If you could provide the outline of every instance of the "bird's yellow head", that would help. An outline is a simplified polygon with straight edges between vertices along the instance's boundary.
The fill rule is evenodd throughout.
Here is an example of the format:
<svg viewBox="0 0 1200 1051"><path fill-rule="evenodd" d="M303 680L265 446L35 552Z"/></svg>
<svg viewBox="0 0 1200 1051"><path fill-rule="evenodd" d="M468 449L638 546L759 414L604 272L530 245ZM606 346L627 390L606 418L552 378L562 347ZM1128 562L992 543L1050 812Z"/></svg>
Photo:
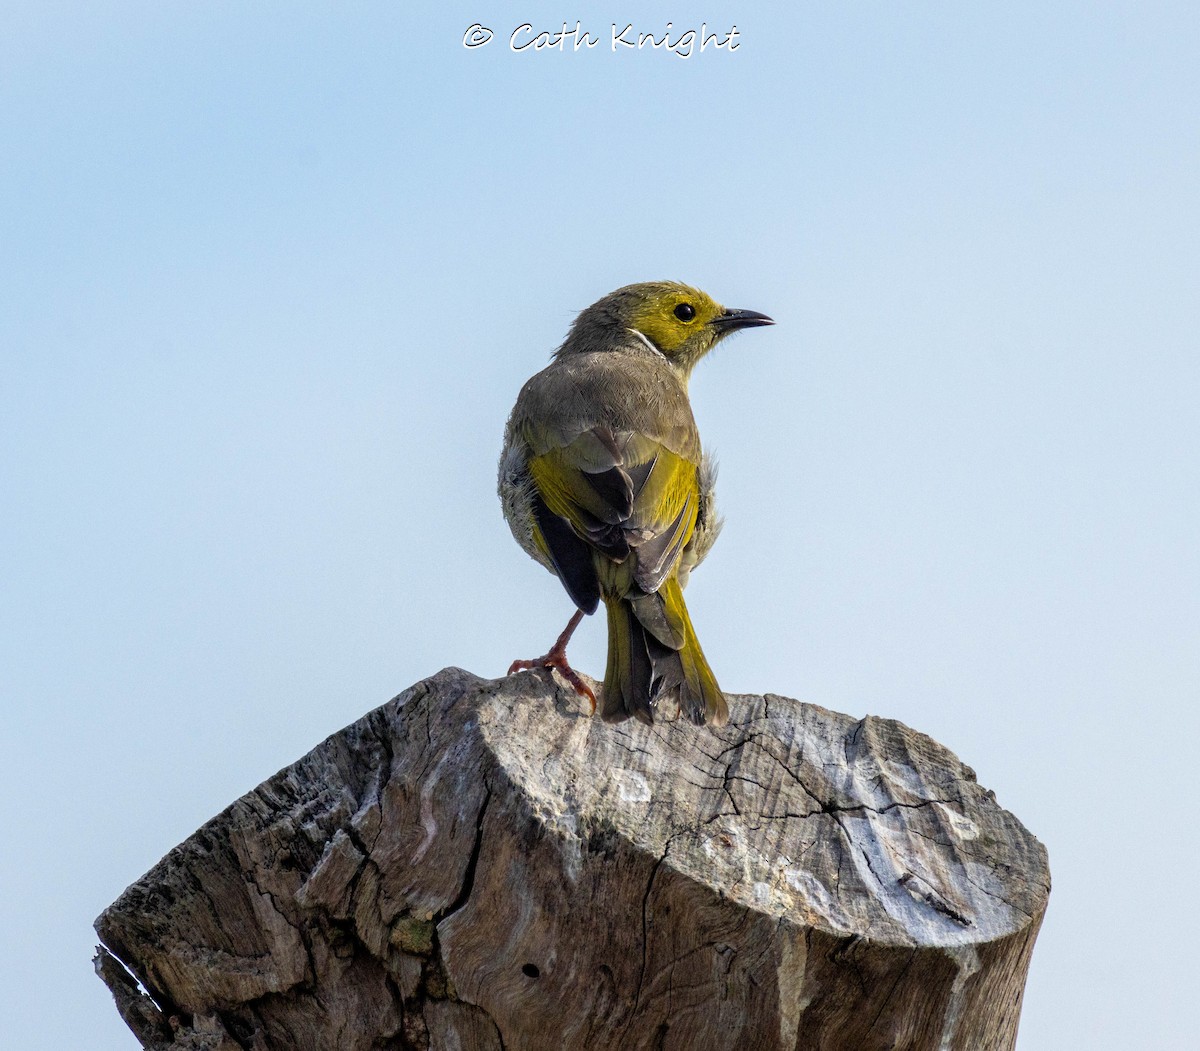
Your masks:
<svg viewBox="0 0 1200 1051"><path fill-rule="evenodd" d="M696 363L726 335L740 328L774 324L772 319L755 311L726 309L701 290L676 282L635 283L617 290L581 312L560 352L610 349L625 342L629 333L637 333L687 377Z"/></svg>

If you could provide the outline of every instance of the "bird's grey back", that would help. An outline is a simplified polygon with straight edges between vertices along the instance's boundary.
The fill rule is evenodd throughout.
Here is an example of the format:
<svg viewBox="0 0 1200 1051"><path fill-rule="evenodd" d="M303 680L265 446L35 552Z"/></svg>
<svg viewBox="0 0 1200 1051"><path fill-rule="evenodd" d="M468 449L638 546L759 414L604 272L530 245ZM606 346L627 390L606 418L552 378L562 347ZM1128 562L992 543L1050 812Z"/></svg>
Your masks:
<svg viewBox="0 0 1200 1051"><path fill-rule="evenodd" d="M535 456L568 443L584 431L602 424L616 432L633 431L654 439L674 453L699 464L702 449L684 383L663 356L630 333L628 342L609 349L561 354L525 384L514 408L510 426L522 433Z"/></svg>

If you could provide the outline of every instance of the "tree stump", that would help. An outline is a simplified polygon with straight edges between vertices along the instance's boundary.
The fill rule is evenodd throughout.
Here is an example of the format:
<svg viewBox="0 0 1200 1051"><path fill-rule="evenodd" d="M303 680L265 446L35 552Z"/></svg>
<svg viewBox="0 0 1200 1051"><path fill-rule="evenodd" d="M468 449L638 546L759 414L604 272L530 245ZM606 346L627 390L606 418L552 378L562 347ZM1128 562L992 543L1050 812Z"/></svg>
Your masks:
<svg viewBox="0 0 1200 1051"><path fill-rule="evenodd" d="M603 724L544 672L488 681L448 668L338 733L243 797L176 848L99 917L97 967L127 1023L145 1048L218 1051L675 1049L701 1051L760 1049L1007 1049L1014 1045L1025 975L1050 888L1045 849L945 747L895 720L858 719L774 695L730 697L731 723L718 731L681 722Z"/></svg>

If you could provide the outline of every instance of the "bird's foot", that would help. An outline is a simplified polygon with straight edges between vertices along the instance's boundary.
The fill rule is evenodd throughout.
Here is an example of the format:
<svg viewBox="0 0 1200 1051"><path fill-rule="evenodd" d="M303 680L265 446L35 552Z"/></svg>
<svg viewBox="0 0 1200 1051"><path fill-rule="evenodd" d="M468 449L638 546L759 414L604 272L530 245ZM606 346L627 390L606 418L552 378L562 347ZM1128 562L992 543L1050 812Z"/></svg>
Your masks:
<svg viewBox="0 0 1200 1051"><path fill-rule="evenodd" d="M594 716L596 707L596 698L593 691L567 662L565 648L561 650L556 646L544 656L531 660L518 660L513 662L507 671L510 675L519 671L546 668L557 670L578 695L586 698L590 704L590 714Z"/></svg>
<svg viewBox="0 0 1200 1051"><path fill-rule="evenodd" d="M583 610L576 610L566 626L548 653L541 657L533 660L518 660L513 662L508 671L510 675L522 670L531 670L539 668L548 668L558 670L579 696L586 697L590 703L590 714L595 715L596 701L594 692L570 666L566 657L566 646L584 615Z"/></svg>

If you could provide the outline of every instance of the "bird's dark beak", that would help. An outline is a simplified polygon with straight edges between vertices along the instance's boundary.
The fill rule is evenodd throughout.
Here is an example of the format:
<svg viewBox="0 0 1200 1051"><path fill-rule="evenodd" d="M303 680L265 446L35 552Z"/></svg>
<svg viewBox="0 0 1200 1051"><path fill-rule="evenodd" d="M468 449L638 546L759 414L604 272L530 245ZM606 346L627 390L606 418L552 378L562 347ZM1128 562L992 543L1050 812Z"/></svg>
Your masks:
<svg viewBox="0 0 1200 1051"><path fill-rule="evenodd" d="M726 311L712 320L711 324L723 333L743 328L772 325L776 322L770 317L758 311L735 309Z"/></svg>

